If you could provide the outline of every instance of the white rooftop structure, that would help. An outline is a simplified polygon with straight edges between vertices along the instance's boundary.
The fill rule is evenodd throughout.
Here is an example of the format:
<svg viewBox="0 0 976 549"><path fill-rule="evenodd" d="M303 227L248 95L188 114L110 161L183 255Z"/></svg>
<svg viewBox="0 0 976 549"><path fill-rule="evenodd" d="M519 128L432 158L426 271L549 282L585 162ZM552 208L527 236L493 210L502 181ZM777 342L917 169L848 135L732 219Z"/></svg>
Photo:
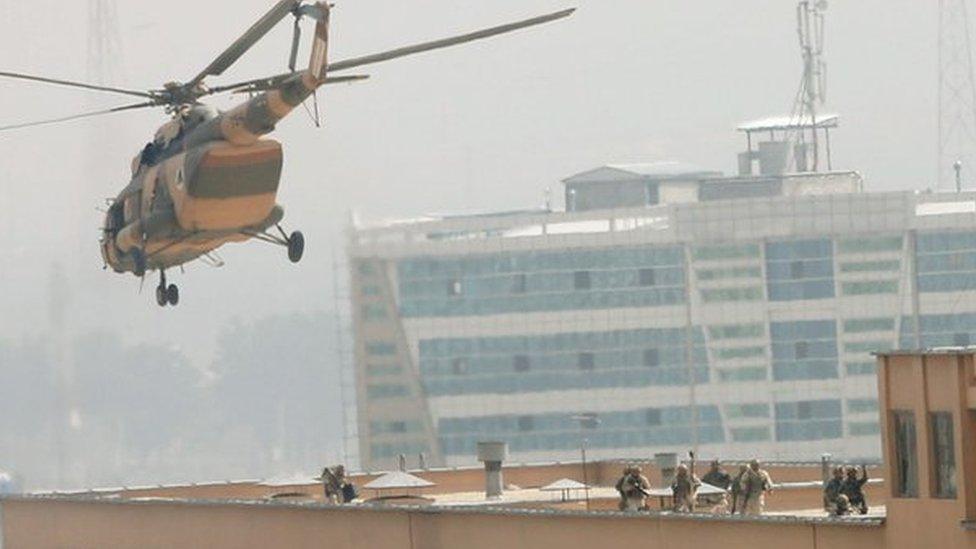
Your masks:
<svg viewBox="0 0 976 549"><path fill-rule="evenodd" d="M540 488L539 491L556 491L579 490L586 489L587 485L572 479L563 478Z"/></svg>
<svg viewBox="0 0 976 549"><path fill-rule="evenodd" d="M814 122L810 116L799 117L795 116L772 116L742 123L736 129L739 131L749 132L760 131L801 129L809 129L814 127ZM839 114L823 114L816 117L816 129L836 128L839 124Z"/></svg>
<svg viewBox="0 0 976 549"><path fill-rule="evenodd" d="M653 162L609 164L573 175L563 180L563 184L590 183L602 183L610 181L618 181L639 179L644 180L664 180L680 178L711 176L721 176L721 171L707 169L691 163L675 161L653 161Z"/></svg>
<svg viewBox="0 0 976 549"><path fill-rule="evenodd" d="M429 481L402 471L394 471L386 473L370 482L364 485L364 488L374 490L426 488L434 486L436 484Z"/></svg>

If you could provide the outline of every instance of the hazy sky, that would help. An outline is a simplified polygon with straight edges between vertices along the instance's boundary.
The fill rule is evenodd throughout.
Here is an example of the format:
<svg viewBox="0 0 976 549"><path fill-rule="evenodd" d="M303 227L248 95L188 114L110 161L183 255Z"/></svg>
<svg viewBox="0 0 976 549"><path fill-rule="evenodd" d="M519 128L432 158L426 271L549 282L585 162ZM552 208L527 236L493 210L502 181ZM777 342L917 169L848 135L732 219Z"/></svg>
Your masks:
<svg viewBox="0 0 976 549"><path fill-rule="evenodd" d="M301 111L282 123L274 136L286 145L286 165L278 201L286 208L285 226L304 230L308 243L303 264L289 265L283 249L256 242L222 249L227 266L217 270L195 263L169 277L181 286L182 302L176 309L159 309L152 298L153 278L140 295L136 278L102 271L96 242L101 216L95 209L127 183L129 160L164 120L162 111L145 111L62 125L0 134L0 338L46 330L51 266L59 262L69 277L70 313L75 331L109 326L129 339L171 343L202 364L211 358L216 330L229 319L249 319L273 313L332 309L332 253L339 254L350 209L370 218L471 209L512 208L540 205L547 186L559 197L561 178L605 163L677 159L732 173L743 139L733 131L738 121L790 112L801 70L792 0L575 0L579 10L572 19L484 42L365 68L373 77L365 83L327 87L320 97L326 125L316 130ZM834 133L834 167L861 170L871 190L888 190L931 187L936 170L937 4L915 0L834 0L827 12L828 110L842 114L842 127ZM120 56L105 61L116 85L144 89L193 76L272 4L271 0L118 2ZM354 56L574 6L574 0L349 0L337 4L333 17L332 59ZM0 68L85 80L88 61L87 2L0 0ZM127 98L9 81L0 82L0 125L127 103ZM284 70L291 25L284 23L216 84ZM214 101L219 108L233 104L233 98Z"/></svg>

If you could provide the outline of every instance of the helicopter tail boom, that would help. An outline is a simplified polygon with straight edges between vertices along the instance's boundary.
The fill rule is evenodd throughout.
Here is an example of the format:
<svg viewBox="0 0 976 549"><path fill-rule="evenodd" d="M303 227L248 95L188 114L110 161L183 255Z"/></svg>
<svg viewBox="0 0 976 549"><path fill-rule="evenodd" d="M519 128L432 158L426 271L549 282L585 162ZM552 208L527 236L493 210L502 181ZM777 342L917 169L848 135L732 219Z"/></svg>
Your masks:
<svg viewBox="0 0 976 549"><path fill-rule="evenodd" d="M276 124L309 97L322 85L326 84L329 17L330 6L323 2L317 2L308 13L317 20L316 30L311 52L308 69L288 79L276 89L272 89L258 95L246 102L221 115L219 125L223 138L235 145L248 145L254 143L262 136L273 131Z"/></svg>

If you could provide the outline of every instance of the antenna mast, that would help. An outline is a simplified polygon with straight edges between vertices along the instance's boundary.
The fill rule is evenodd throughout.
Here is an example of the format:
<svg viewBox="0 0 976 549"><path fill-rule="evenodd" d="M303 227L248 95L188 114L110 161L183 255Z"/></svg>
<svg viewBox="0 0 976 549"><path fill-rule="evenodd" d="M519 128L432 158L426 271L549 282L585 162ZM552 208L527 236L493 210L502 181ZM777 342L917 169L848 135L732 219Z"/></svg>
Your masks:
<svg viewBox="0 0 976 549"><path fill-rule="evenodd" d="M98 84L105 84L116 76L113 69L120 53L120 40L118 30L118 22L115 0L88 0L89 11L87 72L90 80Z"/></svg>
<svg viewBox="0 0 976 549"><path fill-rule="evenodd" d="M819 140L817 128L817 116L818 108L823 105L826 98L826 64L823 58L824 34L824 13L827 8L826 0L801 0L797 7L797 29L804 66L802 78L794 107L794 117L798 122L799 130L795 136L797 152L802 154L804 160L808 158L804 128L808 119L811 130L812 150L812 171L819 171Z"/></svg>
<svg viewBox="0 0 976 549"><path fill-rule="evenodd" d="M939 121L937 187L951 186L954 182L957 190L961 189L961 170L976 166L976 82L974 76L968 17L967 0L939 0L939 78L938 82L939 104Z"/></svg>

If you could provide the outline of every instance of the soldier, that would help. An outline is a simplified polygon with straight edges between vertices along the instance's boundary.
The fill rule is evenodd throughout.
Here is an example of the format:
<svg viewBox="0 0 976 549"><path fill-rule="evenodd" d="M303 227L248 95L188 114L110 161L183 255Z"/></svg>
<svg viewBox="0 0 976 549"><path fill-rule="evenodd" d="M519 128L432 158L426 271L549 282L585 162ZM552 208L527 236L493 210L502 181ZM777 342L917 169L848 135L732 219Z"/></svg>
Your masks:
<svg viewBox="0 0 976 549"><path fill-rule="evenodd" d="M742 496L741 483L747 472L749 466L741 465L739 471L733 479L730 489L731 495L731 508L730 513L734 515L737 511L741 514L744 513L744 502Z"/></svg>
<svg viewBox="0 0 976 549"><path fill-rule="evenodd" d="M863 486L867 483L868 477L865 464L860 466L861 475L858 479L857 470L855 467L849 467L846 472L846 477L841 485L840 492L847 497L851 506L857 509L861 515L868 513L868 508L863 490Z"/></svg>
<svg viewBox="0 0 976 549"><path fill-rule="evenodd" d="M768 472L761 468L759 461L754 459L750 463L748 468L740 481L740 486L742 502L743 507L742 512L748 515L760 515L764 512L765 494L772 491L772 482Z"/></svg>
<svg viewBox="0 0 976 549"><path fill-rule="evenodd" d="M343 487L346 483L345 477L344 466L338 465L333 468L325 467L319 479L323 482L324 496L326 501L330 503L337 504L345 502L345 498L343 492Z"/></svg>
<svg viewBox="0 0 976 549"><path fill-rule="evenodd" d="M833 469L833 476L829 482L824 486L823 499L824 510L829 514L834 514L837 508L837 502L838 498L842 493L842 487L844 483L844 467L838 466Z"/></svg>
<svg viewBox="0 0 976 549"><path fill-rule="evenodd" d="M833 516L843 516L850 515L852 511L850 503L846 495L840 493L837 497L836 502L830 514Z"/></svg>
<svg viewBox="0 0 976 549"><path fill-rule="evenodd" d="M621 498L618 508L622 511L634 512L647 510L646 499L649 494L650 485L648 479L642 475L641 467L633 466L629 466L624 469L623 475L616 484L616 488Z"/></svg>
<svg viewBox="0 0 976 549"><path fill-rule="evenodd" d="M703 482L712 486L728 490L731 484L732 480L731 476L723 470L719 460L713 460L710 465L710 470L702 479Z"/></svg>
<svg viewBox="0 0 976 549"><path fill-rule="evenodd" d="M671 487L673 496L673 510L676 512L694 512L698 489L701 485L701 482L696 475L690 473L688 467L681 463L676 470L676 477Z"/></svg>
<svg viewBox="0 0 976 549"><path fill-rule="evenodd" d="M702 482L727 491L732 483L732 479L730 475L722 469L721 464L718 460L713 460L710 465L710 471L702 478ZM703 496L708 504L713 506L713 512L723 513L727 512L728 502L727 494L718 494Z"/></svg>

